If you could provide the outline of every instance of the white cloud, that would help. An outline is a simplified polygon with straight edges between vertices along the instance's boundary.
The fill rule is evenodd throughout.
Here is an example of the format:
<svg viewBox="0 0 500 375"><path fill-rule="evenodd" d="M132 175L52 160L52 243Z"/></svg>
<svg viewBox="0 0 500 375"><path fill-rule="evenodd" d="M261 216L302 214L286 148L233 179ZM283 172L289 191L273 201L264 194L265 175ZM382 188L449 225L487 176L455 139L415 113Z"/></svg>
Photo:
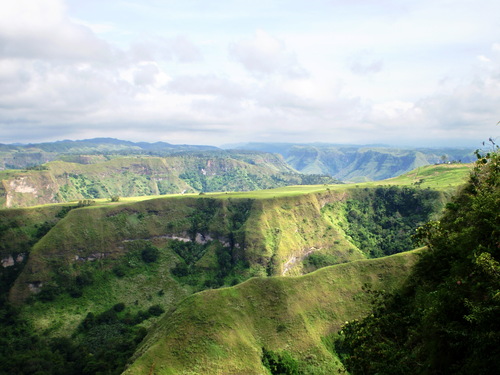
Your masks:
<svg viewBox="0 0 500 375"><path fill-rule="evenodd" d="M184 95L196 95L217 96L234 99L243 97L248 95L248 89L230 80L212 75L204 75L200 76L177 76L168 84L167 88L169 91Z"/></svg>
<svg viewBox="0 0 500 375"><path fill-rule="evenodd" d="M87 27L73 23L65 15L65 9L62 1L54 0L42 0L36 1L21 0L9 2L3 6L0 14L0 57L7 58L83 61L105 61L111 59L113 55L113 49L105 42L97 38Z"/></svg>
<svg viewBox="0 0 500 375"><path fill-rule="evenodd" d="M182 63L188 63L199 62L203 60L202 52L187 37L178 35L170 38L159 37L151 38L134 42L131 47L129 53L134 60L141 61L151 61L155 60L170 61L174 61Z"/></svg>
<svg viewBox="0 0 500 375"><path fill-rule="evenodd" d="M291 0L285 10L280 2L255 2L251 4L221 0L210 13L202 13L199 2L81 2L74 0L19 0L5 3L0 16L0 142L35 140L41 135L55 139L97 135L188 143L220 143L246 140L352 142L410 142L414 140L459 138L483 140L499 129L493 126L500 120L500 42L493 37L500 32L495 15L500 7L481 0L477 3L461 1L452 7L445 1L400 2L384 1L371 2L315 1L307 3Z"/></svg>
<svg viewBox="0 0 500 375"><path fill-rule="evenodd" d="M293 78L307 76L306 71L299 64L296 57L292 52L288 51L284 42L270 35L262 30L257 30L253 38L234 43L229 46L229 50L230 56L240 63L249 71L256 74L263 75L279 74Z"/></svg>

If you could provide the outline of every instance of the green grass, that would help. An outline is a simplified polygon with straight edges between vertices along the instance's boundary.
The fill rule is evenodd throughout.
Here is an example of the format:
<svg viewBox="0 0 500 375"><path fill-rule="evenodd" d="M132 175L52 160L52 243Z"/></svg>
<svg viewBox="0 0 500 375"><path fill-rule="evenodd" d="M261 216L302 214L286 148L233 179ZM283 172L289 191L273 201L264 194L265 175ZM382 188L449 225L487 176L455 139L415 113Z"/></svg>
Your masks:
<svg viewBox="0 0 500 375"><path fill-rule="evenodd" d="M315 269L311 266L303 267L304 258L313 252L328 262L349 262L366 257L345 233L343 204L354 197L380 185L412 185L424 177L420 188L436 188L445 191L460 184L469 171L467 166L431 166L391 180L360 184L294 186L260 191L130 197L113 203L108 199L98 199L92 206L72 209L62 218L56 216L66 204L45 205L34 208L0 210L0 223L8 226L3 235L5 248L23 246L31 250L28 263L12 287L11 300L19 305L31 295L28 284L38 282L50 285L63 275L71 280L83 272L92 272L93 283L85 287L81 297L73 298L65 291L49 302L38 301L22 306L22 315L32 323L36 332L50 337L71 335L88 312L99 314L122 301L132 313L156 304L173 310L181 300L218 274L216 248L210 249L195 263L197 273L187 281L171 276L171 271L182 259L170 248L168 235L185 237L198 233L228 241L229 237L235 242L229 257L243 262L220 277L227 285L253 276L278 275L295 276ZM411 254L367 262L356 262L324 269L305 276L286 278L253 279L236 287L204 292L188 298L170 316L171 321L162 320L142 349L146 355L138 362L146 374L155 362L155 373L264 373L259 359L262 347L277 351L288 350L300 361L304 373L326 374L340 368L334 355L327 350L321 339L345 321L366 314L368 298L361 288L364 283L386 288L400 281L413 258ZM134 254L146 242L161 250L158 263L144 264ZM166 357L169 363L163 363L162 355L147 348L159 345L157 339L164 336L173 350ZM36 237L38 221L49 221L51 230L42 237ZM119 277L112 272L116 265L128 265L126 275ZM102 252L105 259L97 261L84 260ZM153 324L157 317L143 324Z"/></svg>
<svg viewBox="0 0 500 375"><path fill-rule="evenodd" d="M315 193L329 190L342 191L354 188L361 188L382 185L393 185L416 186L450 192L454 192L456 188L465 182L471 168L470 164L445 164L443 165L433 165L421 167L400 176L386 180L347 184L323 185L308 185L288 186L279 188L238 192L214 192L201 195L220 199L236 198L255 199L269 199ZM119 202L110 202L109 198L94 199L97 205L105 205L129 203L152 199L181 197L186 196L198 196L197 192L189 194L156 194L141 196L121 197ZM149 182L141 180L141 184L134 187L129 186L126 194L121 194L119 190L114 188L113 195L129 195L134 192L149 191L153 193L156 188L148 187ZM74 164L75 172L84 173L88 168L93 168L92 173L105 173L104 167L99 164L85 166ZM55 162L51 164L51 172L59 178L64 174L63 167L72 163ZM34 181L47 179L48 171L29 171L28 177ZM79 198L77 189L84 189L79 185L71 188L68 197L69 201L77 203ZM129 160L115 159L102 164L111 164L115 168L128 166ZM31 205L35 204L35 198L26 193L22 197L17 193L20 197ZM0 171L0 179L11 177L12 171ZM184 189L187 185L179 180L177 191ZM149 158L150 163L158 163L158 158ZM117 177L121 182L122 177Z"/></svg>
<svg viewBox="0 0 500 375"><path fill-rule="evenodd" d="M272 189L250 191L248 192L221 192L206 193L200 196L222 199L237 198L260 199L269 199L285 197L291 197L306 194L311 194L329 191L343 192L349 189L391 185L408 186L415 186L420 180L424 180L419 186L422 188L428 188L436 190L445 191L453 190L465 183L469 175L471 168L471 164L445 164L443 165L432 165L421 167L397 177L386 180L347 184L323 185L307 185L289 186ZM123 199L124 202L132 202L141 200L158 198L150 196L148 197L132 197ZM167 198L183 196L179 194L161 196L160 198ZM199 196L196 194L187 194L184 196Z"/></svg>
<svg viewBox="0 0 500 375"><path fill-rule="evenodd" d="M94 283L84 288L82 297L74 298L65 293L58 296L51 303L36 301L24 306L22 316L31 322L37 333L54 337L67 336L69 332L73 332L90 311L96 315L109 309L118 303L124 303L128 312L134 314L155 304L159 304L166 308L173 306L181 299L191 293L189 289L182 286L171 277L169 271L176 258L167 247L160 249L160 258L157 262L149 264L132 260L127 263L133 263L124 277L116 277L105 262L85 264L86 268L92 272ZM156 319L152 318L142 324L149 327Z"/></svg>
<svg viewBox="0 0 500 375"><path fill-rule="evenodd" d="M362 317L370 312L370 297L363 289L367 284L373 289L391 289L402 283L417 258L415 251L374 260L364 260L325 268L304 276L294 277L254 278L234 287L202 292L188 297L165 316L148 336L136 355L136 359L125 375L146 374L153 368L157 375L206 373L229 374L265 374L260 358L263 348L278 351L286 350L299 360L302 373L328 374L342 370L342 366L334 354L325 347L321 339L341 327L345 321Z"/></svg>
<svg viewBox="0 0 500 375"><path fill-rule="evenodd" d="M443 164L441 165L431 165L420 167L412 171L397 177L381 181L382 184L395 185L413 185L422 181L419 185L422 188L429 188L437 190L448 190L453 189L465 183L472 168L472 164ZM376 184L374 182L370 184Z"/></svg>

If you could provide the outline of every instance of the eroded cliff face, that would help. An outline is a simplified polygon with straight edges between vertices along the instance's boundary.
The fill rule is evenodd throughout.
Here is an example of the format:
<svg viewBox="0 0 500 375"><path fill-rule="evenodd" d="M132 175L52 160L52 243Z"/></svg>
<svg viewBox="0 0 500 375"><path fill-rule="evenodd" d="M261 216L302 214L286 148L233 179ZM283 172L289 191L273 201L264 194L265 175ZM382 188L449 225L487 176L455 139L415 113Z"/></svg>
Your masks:
<svg viewBox="0 0 500 375"><path fill-rule="evenodd" d="M336 263L340 263L365 258L364 254L346 239L345 235L334 218L342 214L334 203L343 203L349 195L344 191L339 192L325 191L320 193L281 198L262 200L257 201L247 226L245 256L252 263L262 264L266 267L268 275L299 275L304 273L302 261L308 256L314 253L328 254L336 258Z"/></svg>
<svg viewBox="0 0 500 375"><path fill-rule="evenodd" d="M122 197L156 195L207 191L243 191L277 187L302 183L301 178L307 178L298 174L284 162L282 158L275 155L250 155L246 157L213 157L187 155L164 158L156 157L122 157L91 164L84 164L56 161L44 165L42 170L17 171L13 170L1 173L0 204L7 208L66 202L84 199L108 198L113 195Z"/></svg>
<svg viewBox="0 0 500 375"><path fill-rule="evenodd" d="M298 275L303 273L303 260L313 253L331 254L340 263L364 258L363 253L347 240L332 218L335 214L333 203L346 200L346 193L326 191L322 193L281 198L263 199L220 199L185 197L157 199L131 204L74 209L34 245L27 263L10 292L10 300L15 303L20 303L56 279L59 271L76 276L85 263L100 262L110 269L118 262L143 243L151 243L162 251L171 252L172 243L191 243L201 246L199 259L189 267L197 267L201 270L216 270L221 266L220 259L221 253L226 254L227 262L223 267L242 267L241 274L243 278L260 275ZM6 264L11 260L7 255Z"/></svg>
<svg viewBox="0 0 500 375"><path fill-rule="evenodd" d="M35 173L21 173L3 181L2 180L5 203L4 204L6 208L22 207L36 205L61 202L56 196L60 186L56 179L48 172L37 172Z"/></svg>

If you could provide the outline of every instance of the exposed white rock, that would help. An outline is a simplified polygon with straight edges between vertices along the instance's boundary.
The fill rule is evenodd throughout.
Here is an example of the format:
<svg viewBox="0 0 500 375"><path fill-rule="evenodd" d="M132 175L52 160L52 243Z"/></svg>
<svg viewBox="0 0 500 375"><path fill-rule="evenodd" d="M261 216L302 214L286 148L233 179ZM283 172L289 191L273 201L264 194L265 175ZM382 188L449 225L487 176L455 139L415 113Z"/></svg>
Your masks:
<svg viewBox="0 0 500 375"><path fill-rule="evenodd" d="M2 258L2 267L6 268L9 267L14 266L15 263L13 258L12 255L7 256L9 257Z"/></svg>

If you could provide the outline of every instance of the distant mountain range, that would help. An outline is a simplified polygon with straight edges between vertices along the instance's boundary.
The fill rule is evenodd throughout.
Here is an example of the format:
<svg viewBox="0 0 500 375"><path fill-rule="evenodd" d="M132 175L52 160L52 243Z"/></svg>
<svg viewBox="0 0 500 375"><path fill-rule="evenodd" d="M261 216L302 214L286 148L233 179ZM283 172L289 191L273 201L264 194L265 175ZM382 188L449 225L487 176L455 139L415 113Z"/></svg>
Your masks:
<svg viewBox="0 0 500 375"><path fill-rule="evenodd" d="M181 152L214 151L219 149L213 146L197 145L175 145L164 142L146 143L148 142L135 142L120 140L112 138L93 138L95 139L79 140L75 141L67 140L35 144L0 144L0 169L20 169L41 164L55 160L68 160L67 155L143 155L166 156Z"/></svg>
<svg viewBox="0 0 500 375"><path fill-rule="evenodd" d="M344 181L359 182L384 179L397 176L414 169L425 165L441 163L456 162L468 163L475 160L473 148L398 148L381 145L342 145L317 143L309 144L275 143L247 143L229 146L239 150L250 150L275 153L281 154L289 165L299 172L307 174L326 174Z"/></svg>
<svg viewBox="0 0 500 375"><path fill-rule="evenodd" d="M328 175L344 181L357 182L379 180L396 176L421 166L439 163L458 162L467 163L475 160L473 148L398 148L381 145L342 145L315 143L309 144L277 143L247 143L225 146L221 148L205 145L175 145L164 142L151 143L126 141L110 138L96 138L94 139L72 141L68 140L36 144L18 145L10 145L0 144L0 169L23 169L56 160L86 164L93 164L120 156L143 155L164 157L180 154L210 157L232 157L236 154L241 155L243 150L255 152L280 154L289 166L300 173Z"/></svg>

